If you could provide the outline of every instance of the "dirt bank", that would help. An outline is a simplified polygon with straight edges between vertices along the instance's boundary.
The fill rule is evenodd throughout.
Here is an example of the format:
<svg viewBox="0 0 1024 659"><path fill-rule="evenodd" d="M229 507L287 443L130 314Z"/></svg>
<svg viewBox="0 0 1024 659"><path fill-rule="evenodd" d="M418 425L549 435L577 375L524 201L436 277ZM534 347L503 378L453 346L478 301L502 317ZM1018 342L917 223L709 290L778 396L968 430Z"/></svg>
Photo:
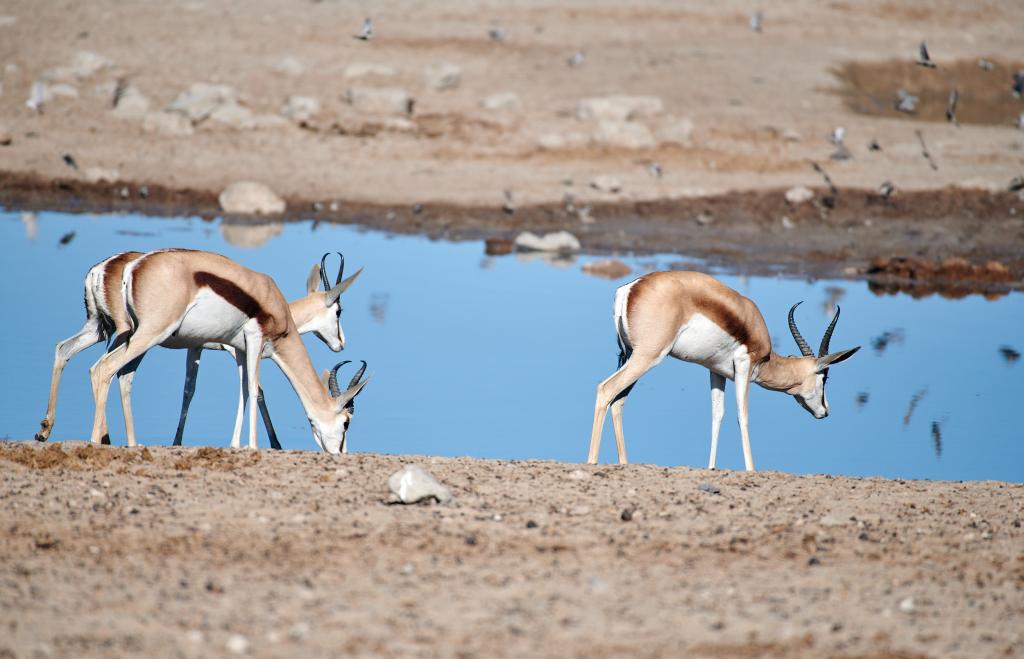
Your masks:
<svg viewBox="0 0 1024 659"><path fill-rule="evenodd" d="M233 647L253 656L396 656L838 656L851 657L1024 656L1024 543L1022 486L994 482L952 483L712 472L696 469L352 455L156 448L145 449L2 443L0 447L0 599L2 656L209 656ZM387 506L387 475L414 459L447 484L457 497L455 505Z"/></svg>

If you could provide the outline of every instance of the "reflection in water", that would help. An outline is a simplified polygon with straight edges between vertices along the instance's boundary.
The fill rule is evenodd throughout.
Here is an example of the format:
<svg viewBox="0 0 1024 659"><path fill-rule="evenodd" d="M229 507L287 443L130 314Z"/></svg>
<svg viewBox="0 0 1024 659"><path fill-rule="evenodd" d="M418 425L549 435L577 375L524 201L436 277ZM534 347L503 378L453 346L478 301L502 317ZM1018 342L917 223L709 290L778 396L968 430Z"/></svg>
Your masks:
<svg viewBox="0 0 1024 659"><path fill-rule="evenodd" d="M832 317L839 302L843 299L846 294L846 290L844 287L828 286L825 289L826 296L822 306L824 315L827 319Z"/></svg>
<svg viewBox="0 0 1024 659"><path fill-rule="evenodd" d="M1012 364L1018 361L1022 354L1016 350L1012 346L1004 345L999 348L999 351L1004 360L1008 364Z"/></svg>
<svg viewBox="0 0 1024 659"><path fill-rule="evenodd" d="M371 295L370 307L369 309L372 318L379 323L384 323L387 315L389 300L389 294L376 292Z"/></svg>
<svg viewBox="0 0 1024 659"><path fill-rule="evenodd" d="M906 413L903 418L903 426L906 427L910 424L913 414L917 406L927 393L927 388L920 390L913 395L909 403Z"/></svg>
<svg viewBox="0 0 1024 659"><path fill-rule="evenodd" d="M882 355L890 344L902 344L905 338L905 334L903 328L899 328L892 330L888 330L871 340L872 347L878 355Z"/></svg>
<svg viewBox="0 0 1024 659"><path fill-rule="evenodd" d="M33 241L37 238L38 232L37 217L35 213L31 212L22 212L20 218L20 219L25 228L25 233L26 237L29 241Z"/></svg>
<svg viewBox="0 0 1024 659"><path fill-rule="evenodd" d="M271 221L234 218L224 218L220 224L220 231L225 240L232 245L247 248L255 248L263 245L280 234L283 228L283 223L279 221Z"/></svg>
<svg viewBox="0 0 1024 659"><path fill-rule="evenodd" d="M858 411L860 411L865 407L869 400L869 392L859 392L856 396L855 400L856 406Z"/></svg>
<svg viewBox="0 0 1024 659"><path fill-rule="evenodd" d="M560 269L567 269L572 267L576 262L576 256L568 253L531 251L527 252L516 252L516 260L522 263L541 262Z"/></svg>
<svg viewBox="0 0 1024 659"><path fill-rule="evenodd" d="M942 451L942 435L940 422L936 421L932 421L931 426L931 433L936 457L941 457Z"/></svg>

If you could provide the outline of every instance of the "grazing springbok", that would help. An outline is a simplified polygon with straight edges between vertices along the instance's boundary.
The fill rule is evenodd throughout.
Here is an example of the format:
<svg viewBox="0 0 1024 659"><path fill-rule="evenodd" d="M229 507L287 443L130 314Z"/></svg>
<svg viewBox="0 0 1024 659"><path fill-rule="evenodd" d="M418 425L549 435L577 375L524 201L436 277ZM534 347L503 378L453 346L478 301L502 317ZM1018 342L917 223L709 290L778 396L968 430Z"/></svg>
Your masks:
<svg viewBox="0 0 1024 659"><path fill-rule="evenodd" d="M143 252L125 252L110 257L92 267L85 277L84 296L87 318L79 332L57 344L52 374L47 410L35 440L46 441L53 430L59 386L63 370L68 360L81 351L102 341L110 341L123 334L130 333L131 327L122 292L122 277L125 267L142 256ZM334 287L329 285L325 267L328 254L323 255L320 263L313 266L306 283L307 295L290 303L290 310L300 333L312 332L336 353L344 349L345 337L340 325L341 295L359 277L362 269L343 281L344 259L339 252L341 262ZM186 358L186 377L181 413L173 445L181 445L188 410L194 391L202 349L225 349L238 361L234 348L220 344L209 344L189 349ZM121 401L125 416L129 445L135 445L135 439L130 397L137 362L119 372ZM240 393L231 446L239 446L246 387L241 366L239 371ZM280 448L261 390L256 399L273 448ZM324 291L317 292L318 279L323 285Z"/></svg>
<svg viewBox="0 0 1024 659"><path fill-rule="evenodd" d="M818 420L827 416L829 411L824 389L829 367L851 357L860 347L829 354L829 343L839 316L839 308L825 332L817 357L797 330L793 315L798 303L789 310L789 327L801 352L800 357L782 356L773 351L767 327L761 313L752 301L704 273L671 271L645 275L617 289L614 302L613 314L620 349L618 370L598 385L588 463L597 464L600 441L606 413L610 405L620 465L627 462L622 425L622 408L635 382L669 355L681 360L699 364L709 369L712 401L710 469L715 469L719 429L724 413L725 379L733 379L736 384L737 415L741 433L746 471L754 471L748 431L748 394L751 381L769 390L786 392Z"/></svg>
<svg viewBox="0 0 1024 659"><path fill-rule="evenodd" d="M130 335L119 335L113 347L90 370L96 408L90 441L101 444L107 433L106 404L111 380L119 371L136 362L154 345L191 349L219 343L233 348L243 368L247 384L246 395L254 398L258 392L260 357L273 358L293 386L311 424L315 441L324 450L335 455L346 450L345 435L353 413L352 401L370 379L355 382L344 393L337 387L336 374L339 364L321 382L314 370L287 303L271 277L248 269L223 256L203 251L171 249L151 252L126 265L122 279L122 291L132 331ZM256 405L249 408L249 448L257 448Z"/></svg>

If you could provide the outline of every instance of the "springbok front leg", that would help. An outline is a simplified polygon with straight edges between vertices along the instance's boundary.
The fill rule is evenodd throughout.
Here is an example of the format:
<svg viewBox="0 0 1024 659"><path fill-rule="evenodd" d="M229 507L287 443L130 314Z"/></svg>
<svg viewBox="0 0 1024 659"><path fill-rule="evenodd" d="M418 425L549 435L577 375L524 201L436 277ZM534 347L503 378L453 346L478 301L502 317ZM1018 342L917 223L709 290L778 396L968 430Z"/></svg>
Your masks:
<svg viewBox="0 0 1024 659"><path fill-rule="evenodd" d="M201 348L188 348L186 356L186 373L181 410L175 437L172 445L177 446L182 446L184 428L190 404L194 394L199 367L203 349Z"/></svg>
<svg viewBox="0 0 1024 659"><path fill-rule="evenodd" d="M238 370L239 392L238 402L236 410L236 416L230 446L232 448L240 448L241 436L244 414L248 401L249 392L247 384L246 356L244 352L232 350L229 352L235 358Z"/></svg>
<svg viewBox="0 0 1024 659"><path fill-rule="evenodd" d="M102 340L98 319L94 317L88 319L81 329L74 335L60 342L56 346L47 409L39 431L35 436L36 441L46 441L50 435L55 422L55 413L59 387L63 369L69 359L79 352L98 343Z"/></svg>
<svg viewBox="0 0 1024 659"><path fill-rule="evenodd" d="M745 466L746 471L754 471L754 467L748 430L748 401L751 371L750 364L750 359L748 355L744 354L734 359L737 412L737 416L741 434Z"/></svg>
<svg viewBox="0 0 1024 659"><path fill-rule="evenodd" d="M136 446L136 438L135 433L131 399L132 386L136 371L146 353L143 353L123 367L117 374L122 408L126 431L127 444L130 448Z"/></svg>
<svg viewBox="0 0 1024 659"><path fill-rule="evenodd" d="M267 431L270 447L276 450L281 450L282 446L279 442L275 432L265 400L264 393L262 387L260 386L257 393L257 401L260 413Z"/></svg>
<svg viewBox="0 0 1024 659"><path fill-rule="evenodd" d="M726 378L712 371L710 375L711 401L711 444L709 464L708 468L712 470L716 468L716 463L719 432L724 415L725 401L725 388Z"/></svg>
<svg viewBox="0 0 1024 659"><path fill-rule="evenodd" d="M634 351L624 365L612 375L598 385L589 454L587 462L591 464L597 464L602 431L606 414L610 405L618 400L624 404L624 398L618 398L624 392L628 395L628 390L641 377L663 359L664 355L657 355L653 358ZM621 435L621 416L616 437L619 464L627 464L624 439ZM613 413L613 417L621 414L621 404Z"/></svg>

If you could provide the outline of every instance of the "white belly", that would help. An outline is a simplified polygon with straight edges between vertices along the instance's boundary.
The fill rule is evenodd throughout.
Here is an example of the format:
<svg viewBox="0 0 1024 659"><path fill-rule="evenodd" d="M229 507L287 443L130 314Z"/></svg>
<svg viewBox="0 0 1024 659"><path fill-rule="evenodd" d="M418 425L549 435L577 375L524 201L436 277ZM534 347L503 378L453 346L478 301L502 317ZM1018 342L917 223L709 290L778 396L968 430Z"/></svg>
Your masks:
<svg viewBox="0 0 1024 659"><path fill-rule="evenodd" d="M198 347L208 343L226 344L244 351L244 338L242 330L246 323L255 321L208 289L203 287L185 313L176 331L160 345L170 348L185 348Z"/></svg>
<svg viewBox="0 0 1024 659"><path fill-rule="evenodd" d="M738 354L747 351L743 345L702 314L694 314L689 321L679 331L669 353L678 359L702 365L714 372L730 379L735 379L735 359Z"/></svg>

